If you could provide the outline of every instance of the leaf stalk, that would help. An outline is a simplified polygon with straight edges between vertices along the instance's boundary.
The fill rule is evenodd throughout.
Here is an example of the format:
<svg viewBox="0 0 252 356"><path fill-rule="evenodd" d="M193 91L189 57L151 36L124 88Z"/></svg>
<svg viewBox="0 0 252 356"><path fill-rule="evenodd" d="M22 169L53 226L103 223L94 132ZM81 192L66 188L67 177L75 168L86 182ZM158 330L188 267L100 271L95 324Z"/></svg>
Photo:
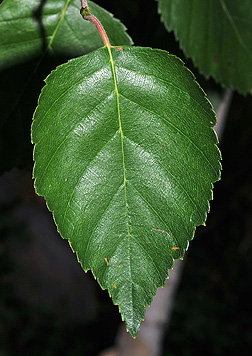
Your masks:
<svg viewBox="0 0 252 356"><path fill-rule="evenodd" d="M99 20L92 14L91 13L86 0L82 0L81 2L81 6L80 13L85 20L89 21L94 24L98 31L106 47L111 47L111 45L105 30Z"/></svg>

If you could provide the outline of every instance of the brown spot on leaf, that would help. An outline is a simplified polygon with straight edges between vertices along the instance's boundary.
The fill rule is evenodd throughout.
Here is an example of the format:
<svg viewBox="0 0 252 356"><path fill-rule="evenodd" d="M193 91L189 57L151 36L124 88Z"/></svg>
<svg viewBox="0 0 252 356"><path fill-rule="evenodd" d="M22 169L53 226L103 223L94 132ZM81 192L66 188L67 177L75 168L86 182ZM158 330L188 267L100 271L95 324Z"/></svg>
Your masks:
<svg viewBox="0 0 252 356"><path fill-rule="evenodd" d="M159 229L155 228L154 229L154 230L160 232L165 233L169 236L171 237L170 233L164 230Z"/></svg>

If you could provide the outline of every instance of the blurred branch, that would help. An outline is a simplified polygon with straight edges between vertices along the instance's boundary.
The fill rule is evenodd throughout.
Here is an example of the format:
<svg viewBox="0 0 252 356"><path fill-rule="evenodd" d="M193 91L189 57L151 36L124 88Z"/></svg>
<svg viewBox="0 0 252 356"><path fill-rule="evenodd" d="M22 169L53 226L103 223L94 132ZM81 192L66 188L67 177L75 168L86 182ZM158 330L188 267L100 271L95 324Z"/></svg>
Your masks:
<svg viewBox="0 0 252 356"><path fill-rule="evenodd" d="M173 309L176 292L182 275L183 267L185 263L185 258L183 261L179 260L175 261L174 269L169 273L169 277L164 288L158 288L156 296L153 300L151 307L146 309L146 313L144 322L142 322L140 330L136 339L133 339L130 334L126 332L124 323L120 326L115 343L116 346L102 352L99 356L161 356L162 354L163 337L170 321ZM225 93L216 113L217 117L217 123L215 129L220 141L222 137L226 121L232 98L233 92L230 88Z"/></svg>

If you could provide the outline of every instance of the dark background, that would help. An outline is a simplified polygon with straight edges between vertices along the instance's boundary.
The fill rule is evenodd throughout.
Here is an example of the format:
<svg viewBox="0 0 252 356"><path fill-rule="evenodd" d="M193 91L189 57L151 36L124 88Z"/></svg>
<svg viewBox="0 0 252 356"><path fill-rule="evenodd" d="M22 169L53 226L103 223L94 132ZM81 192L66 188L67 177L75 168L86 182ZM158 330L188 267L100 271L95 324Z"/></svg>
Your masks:
<svg viewBox="0 0 252 356"><path fill-rule="evenodd" d="M0 356L25 355L47 356L54 355L80 355L95 356L106 347L113 345L120 319L117 307L113 306L107 292L102 292L90 273L86 274L81 270L67 243L58 236L50 213L46 210L44 200L34 195L31 178L32 160L29 132L24 134L29 164L23 164L20 171L14 170L4 175L0 181L0 322ZM251 171L252 143L252 96L243 97L235 93L232 100L223 137L220 146L223 158L222 180L215 184L214 195L206 227L198 228L194 239L190 245L170 324L166 331L163 356L178 355L235 355L244 353L249 354L252 344L252 281L251 276L252 254L252 175ZM157 4L154 0L148 1L135 0L121 1L116 0L106 1L98 0L97 3L111 12L125 24L135 45L161 48L179 56L193 72L205 91L213 88L221 92L221 88L211 80L206 81L193 66L191 61L185 59L173 35L166 32L157 13ZM38 79L37 92L27 94L30 105L27 109L27 114L31 118L42 83ZM40 72L41 79L58 63L48 64L45 60ZM25 67L18 68L20 79L25 78ZM52 255L51 248L59 252L57 256Z"/></svg>

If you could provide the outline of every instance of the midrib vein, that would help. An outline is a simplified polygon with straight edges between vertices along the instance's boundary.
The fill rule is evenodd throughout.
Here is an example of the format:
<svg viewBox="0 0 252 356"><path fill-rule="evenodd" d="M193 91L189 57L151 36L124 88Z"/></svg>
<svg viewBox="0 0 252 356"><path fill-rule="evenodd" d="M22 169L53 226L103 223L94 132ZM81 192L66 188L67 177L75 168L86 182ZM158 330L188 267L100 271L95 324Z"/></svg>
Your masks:
<svg viewBox="0 0 252 356"><path fill-rule="evenodd" d="M55 29L49 42L47 47L46 52L50 49L60 26L65 16L65 14L69 5L69 4L71 0L67 0L64 8L61 14L61 16L57 24Z"/></svg>
<svg viewBox="0 0 252 356"><path fill-rule="evenodd" d="M45 56L48 51L51 47L59 28L64 18L68 7L71 0L67 0L64 8L61 14L61 16L57 24L50 40L46 48L42 54L31 74L20 93L12 107L12 109L8 117L8 119L14 110L15 110L19 103L26 89L36 73L38 68Z"/></svg>
<svg viewBox="0 0 252 356"><path fill-rule="evenodd" d="M238 41L243 49L250 59L251 60L252 60L252 56L246 44L243 40L235 23L232 16L229 11L224 1L225 0L219 0L219 1L224 12L236 36Z"/></svg>
<svg viewBox="0 0 252 356"><path fill-rule="evenodd" d="M116 100L118 119L119 127L121 142L122 160L123 176L124 194L125 202L125 206L127 222L127 229L128 237L130 237L129 220L128 210L127 201L127 197L126 176L125 161L124 144L124 140L122 128L121 117L120 109L119 96L118 88L117 83L117 79L115 69L115 65L112 54L111 50L111 46L107 46L107 47L109 54L114 84L115 88Z"/></svg>

